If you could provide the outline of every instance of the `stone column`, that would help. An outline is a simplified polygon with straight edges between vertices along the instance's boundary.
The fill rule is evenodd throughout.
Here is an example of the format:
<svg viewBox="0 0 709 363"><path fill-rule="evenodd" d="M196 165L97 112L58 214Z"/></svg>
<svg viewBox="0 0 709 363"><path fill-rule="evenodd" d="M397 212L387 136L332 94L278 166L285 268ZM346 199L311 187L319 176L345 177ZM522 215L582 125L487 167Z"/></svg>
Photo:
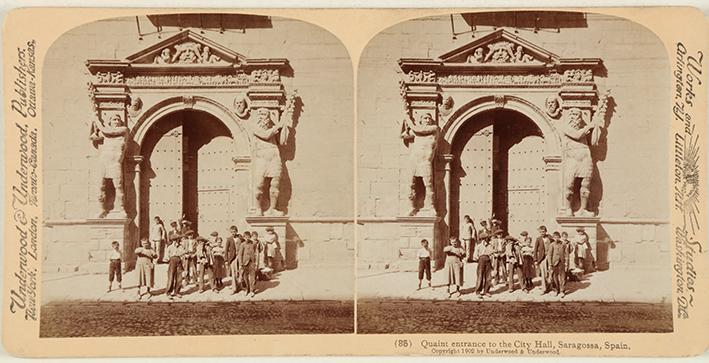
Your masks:
<svg viewBox="0 0 709 363"><path fill-rule="evenodd" d="M555 223L556 221L552 220L551 217L564 214L564 206L563 201L564 195L563 191L561 170L562 166L562 158L558 155L548 155L543 157L545 165L545 176L544 174L546 204L545 216L551 219L546 223Z"/></svg>
<svg viewBox="0 0 709 363"><path fill-rule="evenodd" d="M448 229L450 229L451 223L451 207L452 203L451 198L451 165L454 158L454 154L444 154L443 158L445 162L444 167L444 177L445 199L446 217L445 221Z"/></svg>

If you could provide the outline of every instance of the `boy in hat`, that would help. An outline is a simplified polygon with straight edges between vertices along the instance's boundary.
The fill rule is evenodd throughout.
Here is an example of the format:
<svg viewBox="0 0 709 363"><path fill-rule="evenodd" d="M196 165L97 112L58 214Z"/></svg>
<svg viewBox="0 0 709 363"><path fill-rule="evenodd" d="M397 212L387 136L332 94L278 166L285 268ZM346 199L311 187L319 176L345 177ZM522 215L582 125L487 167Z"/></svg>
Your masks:
<svg viewBox="0 0 709 363"><path fill-rule="evenodd" d="M501 229L497 229L495 233L493 238L492 243L494 250L492 258L492 271L495 284L502 283L507 280L507 274L505 249L507 241L504 237L504 233Z"/></svg>
<svg viewBox="0 0 709 363"><path fill-rule="evenodd" d="M187 284L191 284L196 283L196 245L197 241L194 237L194 231L190 230L185 230L184 236L182 240L182 244L185 249L184 263L183 270L184 268L185 281Z"/></svg>
<svg viewBox="0 0 709 363"><path fill-rule="evenodd" d="M522 258L521 247L518 242L514 237L508 235L505 238L506 242L505 249L505 254L507 266L508 280L508 292L511 293L515 290L514 285L514 275L516 271L521 290L525 287L524 278L522 272Z"/></svg>
<svg viewBox="0 0 709 363"><path fill-rule="evenodd" d="M111 244L112 249L109 253L109 283L108 292L112 291L112 286L114 278L117 280L119 289L122 289L122 273L121 269L122 253L119 249L120 245L118 241L113 241Z"/></svg>
<svg viewBox="0 0 709 363"><path fill-rule="evenodd" d="M208 280L214 290L215 288L213 282L214 278L212 269L213 263L213 257L209 241L203 237L197 237L196 251L197 273L197 281L200 293L206 292L204 281L205 273L207 274Z"/></svg>
<svg viewBox="0 0 709 363"><path fill-rule="evenodd" d="M546 227L542 225L538 229L538 235L534 242L533 249L533 253L536 267L538 267L541 278L542 286L541 284L542 291L542 295L548 293L548 278L547 253L548 248L551 241L550 237L548 236Z"/></svg>
<svg viewBox="0 0 709 363"><path fill-rule="evenodd" d="M585 232L584 228L580 227L576 229L577 233L574 239L574 259L575 265L577 269L581 270L582 273L586 274L586 265L585 261L588 249L587 249L589 237Z"/></svg>
<svg viewBox="0 0 709 363"><path fill-rule="evenodd" d="M164 262L164 251L168 236L167 237L167 232L164 227L163 222L159 216L155 216L154 221L150 228L149 238L152 245L153 249L157 254L157 259L159 263Z"/></svg>
<svg viewBox="0 0 709 363"><path fill-rule="evenodd" d="M491 261L491 257L494 252L494 249L490 241L490 236L482 232L479 236L480 241L476 247L475 252L475 258L478 262L477 271L477 276L476 293L481 300L484 295L490 297L489 291L491 286L491 272L492 268Z"/></svg>
<svg viewBox="0 0 709 363"><path fill-rule="evenodd" d="M172 241L174 241L176 236L180 236L180 238L182 234L177 222L175 221L171 221L170 225L171 229L168 232L168 239L172 244Z"/></svg>
<svg viewBox="0 0 709 363"><path fill-rule="evenodd" d="M266 262L266 266L275 271L276 265L276 260L278 245L278 236L275 231L273 227L269 226L265 228L266 232L265 240L266 244L265 249Z"/></svg>
<svg viewBox="0 0 709 363"><path fill-rule="evenodd" d="M533 287L532 279L535 277L536 273L534 265L534 251L531 238L526 231L522 231L520 235L521 235L522 270L523 278L524 278L523 287L528 294Z"/></svg>
<svg viewBox="0 0 709 363"><path fill-rule="evenodd" d="M186 252L182 245L180 235L173 235L172 245L168 246L165 253L168 260L168 274L166 290L166 295L170 296L171 300L174 296L181 297L180 292L182 281L182 272L183 258Z"/></svg>
<svg viewBox="0 0 709 363"><path fill-rule="evenodd" d="M567 247L562 240L560 234L557 232L553 232L553 240L550 245L547 256L552 274L552 284L556 291L557 296L561 295L562 299L565 295L565 272L566 270L565 265L568 254L566 248Z"/></svg>
<svg viewBox="0 0 709 363"><path fill-rule="evenodd" d="M229 275L232 277L232 294L236 294L239 290L240 281L239 270L237 255L238 246L242 243L242 239L238 232L238 228L233 225L229 228L230 234L226 241L225 252L225 262L228 268Z"/></svg>
<svg viewBox="0 0 709 363"><path fill-rule="evenodd" d="M245 241L240 244L237 255L241 270L242 277L241 279L245 286L247 296L255 297L256 272L258 261L258 253L259 246L252 240L250 232L246 231L244 234Z"/></svg>

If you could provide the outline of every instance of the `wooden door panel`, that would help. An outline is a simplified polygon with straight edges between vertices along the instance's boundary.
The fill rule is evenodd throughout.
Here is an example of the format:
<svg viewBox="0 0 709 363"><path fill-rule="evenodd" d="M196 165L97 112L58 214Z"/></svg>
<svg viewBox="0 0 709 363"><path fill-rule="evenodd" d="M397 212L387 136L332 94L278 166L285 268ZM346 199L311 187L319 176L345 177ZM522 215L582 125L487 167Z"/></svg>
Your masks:
<svg viewBox="0 0 709 363"><path fill-rule="evenodd" d="M151 154L150 158L151 174L149 182L150 193L149 204L149 215L151 219L158 214L167 224L172 220L177 220L182 216L183 198L183 182L182 167L183 159L182 126L178 126L162 136L157 142Z"/></svg>
<svg viewBox="0 0 709 363"><path fill-rule="evenodd" d="M207 143L200 147L197 153L197 194L198 222L200 233L207 234L216 231L221 235L225 235L230 225L237 224L234 211L237 207L237 200L234 196L235 172L232 158L234 153L233 139L226 136L216 136Z"/></svg>
<svg viewBox="0 0 709 363"><path fill-rule="evenodd" d="M491 125L476 132L468 141L461 151L460 160L460 164L462 172L460 179L460 203L458 219L460 226L464 225L463 217L468 214L476 221L489 218L492 212L492 195L493 187L492 183L493 165L493 126Z"/></svg>
<svg viewBox="0 0 709 363"><path fill-rule="evenodd" d="M542 137L529 135L511 147L508 152L508 180L507 192L508 202L507 208L508 214L508 229L510 234L517 235L523 230L530 232L534 230L540 225L545 223L544 213L545 209L544 186L544 164L543 160L544 146L544 141Z"/></svg>

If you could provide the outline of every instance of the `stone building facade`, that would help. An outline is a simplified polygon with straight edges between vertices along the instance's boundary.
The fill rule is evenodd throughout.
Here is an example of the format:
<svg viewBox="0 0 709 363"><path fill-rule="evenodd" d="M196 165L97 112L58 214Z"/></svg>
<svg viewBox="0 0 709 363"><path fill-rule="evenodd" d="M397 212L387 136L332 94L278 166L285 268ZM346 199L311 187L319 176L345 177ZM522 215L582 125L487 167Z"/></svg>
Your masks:
<svg viewBox="0 0 709 363"><path fill-rule="evenodd" d="M262 233L265 226L275 227L288 268L311 264L352 264L354 251L353 200L342 195L353 195L353 115L352 66L346 49L331 33L312 25L289 19L251 16L225 17L216 29L198 25L196 15L190 15L193 24L174 26L156 23L154 28L143 18L114 18L86 24L65 33L52 45L44 64L43 109L45 113L44 166L44 271L103 271L111 240L120 240L128 270L134 259L132 252L139 238L148 235L153 216L160 215L166 223L184 218L191 221L199 234L206 236L214 230L225 236L230 225ZM110 123L118 119L125 142L123 155L113 154ZM259 141L257 131L260 119L284 126L272 137ZM104 174L111 162L118 163L122 180ZM144 29L158 29L147 35Z"/></svg>
<svg viewBox="0 0 709 363"><path fill-rule="evenodd" d="M442 249L450 235L458 235L464 214L470 215L477 222L494 214L511 234L518 236L523 229L534 235L539 224L574 235L576 227L584 227L590 238L597 269L649 268L669 270L669 210L668 187L669 61L663 45L652 32L630 21L605 15L572 13L537 13L540 26L512 26L531 14L511 13L441 16L410 20L384 30L369 42L362 56L358 73L358 183L358 263L361 270L386 268L406 270L416 268L415 252L423 238L435 241L432 245L439 266L443 259ZM420 136L412 134L404 119L415 125L429 115L437 127L438 139L432 159L433 210L426 209L426 178L412 180L411 175L419 170L410 160ZM572 114L595 126L584 139L592 159L590 179L565 177L574 162L568 152L570 142L564 131ZM580 202L587 196L586 212Z"/></svg>

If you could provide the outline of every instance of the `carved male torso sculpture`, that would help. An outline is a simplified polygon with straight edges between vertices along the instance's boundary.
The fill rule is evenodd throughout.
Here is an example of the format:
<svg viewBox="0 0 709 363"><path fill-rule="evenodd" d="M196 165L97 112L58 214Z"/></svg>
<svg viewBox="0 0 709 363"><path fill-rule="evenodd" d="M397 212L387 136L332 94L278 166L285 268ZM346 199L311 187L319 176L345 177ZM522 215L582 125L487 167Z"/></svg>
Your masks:
<svg viewBox="0 0 709 363"><path fill-rule="evenodd" d="M567 214L574 215L572 208L572 201L576 179L581 178L581 184L579 192L580 196L580 207L578 214L585 216L593 216L593 213L588 210L588 201L591 191L590 189L593 170L593 163L589 146L588 135L594 125L585 123L582 118L581 110L577 108L569 109L566 122L562 122L560 128L566 137L564 141L564 169L565 199Z"/></svg>
<svg viewBox="0 0 709 363"><path fill-rule="evenodd" d="M281 175L282 173L282 163L278 146L278 137L283 125L279 122L278 124L274 124L270 116L270 111L264 107L257 110L258 119L253 127L254 142L253 145L253 160L255 184L256 187L254 196L256 205L256 211L258 215L263 215L264 211L261 207L261 203L263 195L268 192L270 205L265 212L266 215L283 215L283 213L276 208L278 200ZM265 188L267 180L270 180L270 188L266 192Z"/></svg>
<svg viewBox="0 0 709 363"><path fill-rule="evenodd" d="M413 141L410 145L411 169L412 174L410 182L410 193L409 198L412 204L411 216L416 215L419 211L416 205L417 195L415 186L417 177L421 179L425 188L423 207L424 212L431 215L435 215L435 210L433 202L434 195L432 166L438 139L439 129L430 113L425 113L420 118L419 123L415 122L409 117L406 118L406 129L401 137Z"/></svg>
<svg viewBox="0 0 709 363"><path fill-rule="evenodd" d="M123 200L122 165L126 140L128 129L123 123L119 115L113 115L106 126L97 120L93 120L93 130L91 139L95 142L98 147L99 152L100 170L100 182L101 190L99 198L101 210L99 218L103 218L107 215L109 211L107 206L106 183L110 181L113 185L115 190L115 205L120 215L125 216L124 204Z"/></svg>

